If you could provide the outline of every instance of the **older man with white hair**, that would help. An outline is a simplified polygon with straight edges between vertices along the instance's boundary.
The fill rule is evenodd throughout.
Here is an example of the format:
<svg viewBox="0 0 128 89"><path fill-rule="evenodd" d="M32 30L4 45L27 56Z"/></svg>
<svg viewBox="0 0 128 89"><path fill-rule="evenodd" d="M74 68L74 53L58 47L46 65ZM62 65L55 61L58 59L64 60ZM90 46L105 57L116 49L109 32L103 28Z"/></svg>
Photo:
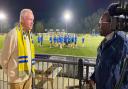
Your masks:
<svg viewBox="0 0 128 89"><path fill-rule="evenodd" d="M8 76L9 78L10 88L13 89L31 89L32 81L32 76L35 72L34 71L34 60L35 56L33 40L32 38L31 31L33 27L33 23L34 17L32 10L28 9L22 9L20 15L20 19L19 24L14 27L7 35L4 42L4 46L2 50L1 55L0 62L1 60L1 65L4 71Z"/></svg>

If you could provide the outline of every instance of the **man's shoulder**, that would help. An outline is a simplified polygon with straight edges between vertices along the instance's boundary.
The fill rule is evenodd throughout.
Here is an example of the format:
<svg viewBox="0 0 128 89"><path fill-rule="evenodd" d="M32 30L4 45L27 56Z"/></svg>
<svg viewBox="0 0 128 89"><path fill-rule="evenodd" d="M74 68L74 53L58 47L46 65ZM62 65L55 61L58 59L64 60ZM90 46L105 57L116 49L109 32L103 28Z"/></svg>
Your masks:
<svg viewBox="0 0 128 89"><path fill-rule="evenodd" d="M118 44L116 44L120 46L121 49L121 44L124 46L126 46L128 49L128 36L126 32L120 31L116 33L116 41L121 43Z"/></svg>
<svg viewBox="0 0 128 89"><path fill-rule="evenodd" d="M16 27L15 27L9 31L7 35L7 37L9 37L14 38L12 37L16 38L17 36L16 31Z"/></svg>
<svg viewBox="0 0 128 89"><path fill-rule="evenodd" d="M16 34L16 27L15 27L9 31L8 34L12 35L13 33L13 35Z"/></svg>
<svg viewBox="0 0 128 89"><path fill-rule="evenodd" d="M15 33L16 33L16 27L12 28L8 33L8 34Z"/></svg>
<svg viewBox="0 0 128 89"><path fill-rule="evenodd" d="M117 33L116 31L116 36L122 39L128 39L128 37L126 33L122 31L118 31Z"/></svg>

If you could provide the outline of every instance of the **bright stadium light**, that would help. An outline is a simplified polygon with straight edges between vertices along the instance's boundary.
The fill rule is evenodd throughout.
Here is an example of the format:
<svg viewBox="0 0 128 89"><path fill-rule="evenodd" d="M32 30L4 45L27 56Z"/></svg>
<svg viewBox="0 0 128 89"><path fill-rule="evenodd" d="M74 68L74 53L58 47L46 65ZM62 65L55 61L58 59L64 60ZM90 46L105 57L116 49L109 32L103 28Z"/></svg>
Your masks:
<svg viewBox="0 0 128 89"><path fill-rule="evenodd" d="M0 12L0 20L5 20L7 18L5 13L4 12Z"/></svg>
<svg viewBox="0 0 128 89"><path fill-rule="evenodd" d="M67 11L66 11L64 15L65 20L68 21L71 19L71 12Z"/></svg>
<svg viewBox="0 0 128 89"><path fill-rule="evenodd" d="M69 22L71 20L72 16L72 15L71 11L67 10L64 12L64 17L66 25L66 34L67 32L67 22Z"/></svg>

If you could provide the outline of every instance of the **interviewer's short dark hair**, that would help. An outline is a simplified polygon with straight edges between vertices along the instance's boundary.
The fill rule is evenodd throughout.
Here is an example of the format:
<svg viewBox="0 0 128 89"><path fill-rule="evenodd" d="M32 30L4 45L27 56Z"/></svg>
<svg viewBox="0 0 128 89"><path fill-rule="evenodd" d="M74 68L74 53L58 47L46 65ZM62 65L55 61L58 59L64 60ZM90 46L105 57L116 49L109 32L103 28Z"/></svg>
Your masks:
<svg viewBox="0 0 128 89"><path fill-rule="evenodd" d="M108 18L108 22L111 22L111 17L108 11L105 11L102 15L102 16L106 16Z"/></svg>

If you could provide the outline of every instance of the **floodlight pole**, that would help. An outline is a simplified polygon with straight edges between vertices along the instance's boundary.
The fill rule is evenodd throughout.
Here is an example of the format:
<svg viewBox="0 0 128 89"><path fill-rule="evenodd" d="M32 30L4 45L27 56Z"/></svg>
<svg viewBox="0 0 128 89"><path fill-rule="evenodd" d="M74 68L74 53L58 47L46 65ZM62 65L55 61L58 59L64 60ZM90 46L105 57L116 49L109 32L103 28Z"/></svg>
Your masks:
<svg viewBox="0 0 128 89"><path fill-rule="evenodd" d="M3 22L0 22L0 32L1 34L2 27L1 23Z"/></svg>
<svg viewBox="0 0 128 89"><path fill-rule="evenodd" d="M64 17L64 18L66 26L65 32L68 33L67 29L68 23L68 21L72 20L71 19L71 15L72 15L70 11L68 9L66 12L65 10Z"/></svg>
<svg viewBox="0 0 128 89"><path fill-rule="evenodd" d="M2 20L0 18L0 33L2 33Z"/></svg>
<svg viewBox="0 0 128 89"><path fill-rule="evenodd" d="M5 13L1 12L0 13L0 33L2 33L2 24L5 19L6 21L6 17L7 18Z"/></svg>
<svg viewBox="0 0 128 89"><path fill-rule="evenodd" d="M66 31L65 31L67 34L67 20L66 23Z"/></svg>

